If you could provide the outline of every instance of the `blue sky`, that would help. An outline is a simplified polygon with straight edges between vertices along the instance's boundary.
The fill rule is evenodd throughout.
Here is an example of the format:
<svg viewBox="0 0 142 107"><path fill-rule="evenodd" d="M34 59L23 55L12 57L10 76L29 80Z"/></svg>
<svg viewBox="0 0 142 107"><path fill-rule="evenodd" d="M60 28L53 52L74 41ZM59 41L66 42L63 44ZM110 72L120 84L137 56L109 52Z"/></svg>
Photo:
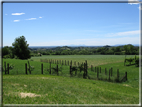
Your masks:
<svg viewBox="0 0 142 107"><path fill-rule="evenodd" d="M53 46L74 45L84 45L91 46L124 44L139 44L140 39L139 35L139 10L140 12L139 4L117 3L3 3L3 46L11 46L15 39L15 38L19 37L23 35L26 39L29 46Z"/></svg>

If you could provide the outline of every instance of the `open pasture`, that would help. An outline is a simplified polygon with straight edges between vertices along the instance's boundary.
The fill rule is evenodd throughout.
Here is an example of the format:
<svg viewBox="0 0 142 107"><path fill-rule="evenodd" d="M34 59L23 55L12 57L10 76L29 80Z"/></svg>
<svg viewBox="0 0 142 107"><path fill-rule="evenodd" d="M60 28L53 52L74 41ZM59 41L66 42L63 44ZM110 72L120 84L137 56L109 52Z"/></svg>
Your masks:
<svg viewBox="0 0 142 107"><path fill-rule="evenodd" d="M69 56L65 55L66 56L51 56L33 57L29 59L31 65L35 67L31 74L25 75L25 63L27 63L27 60L9 59L3 59L3 65L6 60L7 63L15 65L14 69L10 70L10 75L5 75L3 71L3 103L6 104L138 104L139 102L139 68L134 66L135 65L129 66L124 66L124 60L125 56L124 55L110 55L112 56L106 55L73 55ZM119 68L120 73L124 74L127 70L128 76L128 81L121 83L116 83L108 82L97 80L93 80L77 78L67 77L63 76L51 75L45 70L49 67L49 63L41 62L40 63L40 59L47 59L66 60L70 60L78 62L84 62L86 59L90 66L93 65L94 66L101 67L103 72L104 68L108 68L113 67L113 71L115 71ZM43 63L44 75L41 74L41 63ZM69 66L64 66L64 70L69 69ZM128 56L128 55L125 57L129 58L130 57L135 57L133 56ZM92 70L89 66L88 70ZM51 65L55 66L55 64Z"/></svg>
<svg viewBox="0 0 142 107"><path fill-rule="evenodd" d="M78 62L82 62L81 63L85 61L86 59L88 63L89 68L90 66L91 68L91 65L95 66L107 64L111 64L119 62L124 62L125 56L126 55L44 55L40 57L32 57L31 59L34 61L40 61L40 59L51 59L56 60L54 59L59 60L65 60L69 61L67 60L71 61L71 59L74 63L74 61ZM134 55L127 55L126 58L130 58L135 56Z"/></svg>

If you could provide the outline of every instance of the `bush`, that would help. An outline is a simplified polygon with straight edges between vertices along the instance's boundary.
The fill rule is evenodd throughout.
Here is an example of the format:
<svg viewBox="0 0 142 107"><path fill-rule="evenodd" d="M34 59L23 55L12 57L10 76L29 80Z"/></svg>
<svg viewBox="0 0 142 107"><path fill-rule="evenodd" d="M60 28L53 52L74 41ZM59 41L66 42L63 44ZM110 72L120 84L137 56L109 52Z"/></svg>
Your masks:
<svg viewBox="0 0 142 107"><path fill-rule="evenodd" d="M138 67L139 67L139 60L140 60L138 56L135 60L135 66ZM142 62L142 59L141 60Z"/></svg>
<svg viewBox="0 0 142 107"><path fill-rule="evenodd" d="M13 58L18 59L20 58L16 56Z"/></svg>
<svg viewBox="0 0 142 107"><path fill-rule="evenodd" d="M11 57L9 56L11 55L6 55L2 57L6 59Z"/></svg>
<svg viewBox="0 0 142 107"><path fill-rule="evenodd" d="M132 62L136 59L134 58L127 58L126 57L125 62L129 62L129 65L131 65L131 61Z"/></svg>

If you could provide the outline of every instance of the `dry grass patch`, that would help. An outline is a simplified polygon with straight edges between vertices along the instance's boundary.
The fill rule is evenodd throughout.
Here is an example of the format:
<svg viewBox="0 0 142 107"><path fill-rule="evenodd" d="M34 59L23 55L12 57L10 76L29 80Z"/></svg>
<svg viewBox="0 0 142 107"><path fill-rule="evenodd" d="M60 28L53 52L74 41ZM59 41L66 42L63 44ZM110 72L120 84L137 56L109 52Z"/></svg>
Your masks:
<svg viewBox="0 0 142 107"><path fill-rule="evenodd" d="M27 85L24 85L24 87L27 87Z"/></svg>
<svg viewBox="0 0 142 107"><path fill-rule="evenodd" d="M11 85L15 86L19 86L19 84L17 83Z"/></svg>
<svg viewBox="0 0 142 107"><path fill-rule="evenodd" d="M41 95L33 94L35 93L25 93L21 92L20 94L21 98L32 97L41 97Z"/></svg>

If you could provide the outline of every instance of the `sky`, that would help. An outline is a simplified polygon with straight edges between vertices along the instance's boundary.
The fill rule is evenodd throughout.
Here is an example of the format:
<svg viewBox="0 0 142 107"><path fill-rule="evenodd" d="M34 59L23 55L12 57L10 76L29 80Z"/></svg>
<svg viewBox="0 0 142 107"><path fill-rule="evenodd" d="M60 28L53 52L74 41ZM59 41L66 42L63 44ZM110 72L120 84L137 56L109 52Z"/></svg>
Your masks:
<svg viewBox="0 0 142 107"><path fill-rule="evenodd" d="M140 27L139 23L140 14L139 16L140 10L140 4L136 3L3 3L3 46L11 46L15 39L23 35L26 39L27 43L31 46L66 46L75 45L98 46L111 45L122 44L139 44L140 40Z"/></svg>

